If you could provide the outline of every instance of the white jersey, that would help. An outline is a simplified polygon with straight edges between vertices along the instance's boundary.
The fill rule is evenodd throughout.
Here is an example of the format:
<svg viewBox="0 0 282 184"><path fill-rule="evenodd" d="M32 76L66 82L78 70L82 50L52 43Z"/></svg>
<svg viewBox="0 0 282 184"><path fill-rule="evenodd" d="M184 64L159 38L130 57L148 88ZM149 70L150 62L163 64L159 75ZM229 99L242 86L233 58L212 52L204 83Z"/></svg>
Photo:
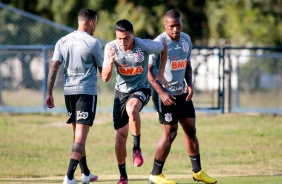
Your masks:
<svg viewBox="0 0 282 184"><path fill-rule="evenodd" d="M186 85L185 76L187 61L191 61L191 54L192 46L190 36L182 32L180 33L180 37L178 42L173 41L165 32L161 34L154 40L159 41L160 41L167 44L168 46L168 58L166 64L164 75L165 79L169 82L169 86L167 90L171 95L180 95L184 93L185 91ZM150 55L149 62L151 64L156 66L155 69L154 73L155 75L158 71L160 66L160 55L158 54L152 54L154 55Z"/></svg>
<svg viewBox="0 0 282 184"><path fill-rule="evenodd" d="M56 44L53 56L52 61L58 61L62 63L64 67L64 75L65 79L64 84L64 94L67 95L82 94L97 95L97 67L102 67L103 57L103 53L102 46L99 40L84 32L79 31L75 31L61 38Z"/></svg>
<svg viewBox="0 0 282 184"><path fill-rule="evenodd" d="M155 41L147 39L142 39L135 37L134 40L134 48L129 52L122 50L118 44L117 40L112 41L106 44L104 54L105 52L105 56L103 66L106 67L109 65L110 59L109 48L114 46L115 50L115 62L114 62L116 74L116 82L115 89L121 92L128 93L135 91L142 88L150 88L150 85L148 81L148 63L149 55L158 53L162 52L164 48L162 43Z"/></svg>

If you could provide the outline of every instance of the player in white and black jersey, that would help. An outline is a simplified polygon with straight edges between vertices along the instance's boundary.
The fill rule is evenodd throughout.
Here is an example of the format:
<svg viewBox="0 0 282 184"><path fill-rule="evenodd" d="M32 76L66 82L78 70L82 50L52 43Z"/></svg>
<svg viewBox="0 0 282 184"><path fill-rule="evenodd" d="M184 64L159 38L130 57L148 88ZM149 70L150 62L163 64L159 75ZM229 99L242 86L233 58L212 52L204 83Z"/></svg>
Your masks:
<svg viewBox="0 0 282 184"><path fill-rule="evenodd" d="M152 184L175 184L175 182L166 178L162 172L164 164L170 151L173 142L177 134L178 126L178 121L180 124L184 132L185 147L191 161L193 170L193 180L202 181L206 183L216 183L215 179L209 176L202 170L201 166L199 144L196 134L196 120L195 111L192 100L193 93L192 78L191 55L192 46L190 36L182 32L182 24L179 12L175 10L170 10L165 13L164 20L164 24L166 31L158 36L155 40L168 44L168 57L165 69L164 76L168 83L168 87L164 88L161 84L151 83L153 90L152 96L154 104L159 115L159 120L162 126L163 133L157 145L153 167L153 168L148 181ZM154 54L150 56L149 63L149 81L154 81L160 65L160 58L159 54Z"/></svg>
<svg viewBox="0 0 282 184"><path fill-rule="evenodd" d="M113 113L113 124L116 131L115 151L120 173L120 179L117 184L127 184L128 180L126 169L126 145L129 129L130 129L134 140L133 151L133 162L134 166L139 167L143 164L143 159L140 146L141 126L141 119L139 113L148 102L151 94L150 85L148 81L148 60L150 54L160 53L162 58L160 70L157 76L158 80L165 82L164 80L163 73L167 56L167 46L165 43L134 37L133 25L128 20L124 19L117 22L115 26L116 40L110 42L106 44L104 52L104 59L102 77L106 83L112 76L113 68L115 68L116 75L115 94Z"/></svg>
<svg viewBox="0 0 282 184"><path fill-rule="evenodd" d="M97 94L97 74L102 72L103 52L101 42L92 36L95 30L97 22L97 14L94 10L85 8L78 13L78 29L75 31L63 37L56 43L48 78L48 83L46 105L49 109L55 107L52 91L60 65L62 64L64 68L64 79L65 77L64 90L65 100L66 106L69 116L67 123L73 125L73 131L74 135L73 140L72 152L67 173L62 184L75 184L77 183L74 177L74 173L79 162L82 176L81 179L84 184L98 179L98 176L91 173L87 165L85 147L87 136L90 128L93 124L96 112Z"/></svg>

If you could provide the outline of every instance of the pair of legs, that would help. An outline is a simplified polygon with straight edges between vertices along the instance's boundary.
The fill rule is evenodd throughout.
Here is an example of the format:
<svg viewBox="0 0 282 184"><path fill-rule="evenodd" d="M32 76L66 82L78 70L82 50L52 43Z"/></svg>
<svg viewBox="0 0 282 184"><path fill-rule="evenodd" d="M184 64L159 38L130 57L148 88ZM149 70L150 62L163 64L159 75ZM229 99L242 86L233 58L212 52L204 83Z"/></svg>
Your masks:
<svg viewBox="0 0 282 184"><path fill-rule="evenodd" d="M175 182L167 179L162 172L164 164L170 152L171 146L177 135L178 128L178 124L180 124L184 132L184 142L186 150L190 158L193 170L193 179L196 181L202 181L206 183L212 184L217 183L215 179L209 176L202 170L201 165L200 152L199 143L196 134L196 118L194 106L192 101L186 101L187 94L183 94L176 97L175 101L176 105L165 106L164 104L160 103L160 100L156 94L153 94L153 100L159 115L159 119L162 124L162 135L157 145L154 163L152 171L150 177L149 182L152 184L166 183L171 184L175 184ZM161 106L158 105L161 104Z"/></svg>
<svg viewBox="0 0 282 184"><path fill-rule="evenodd" d="M126 108L125 109L128 116L128 123L124 126L120 128L116 129L115 146L115 150L117 161L119 165L125 164L126 160L127 153L126 148L126 144L128 136L129 128L133 136L140 136L141 132L140 133L141 127L141 121L139 112L140 112L142 108L142 104L140 100L136 98L130 98L126 104Z"/></svg>
<svg viewBox="0 0 282 184"><path fill-rule="evenodd" d="M157 143L155 155L155 159L163 163L162 166L166 160L169 154L171 147L172 144L177 135L178 127L178 123L176 123L171 125L167 124L162 124L162 135L158 143ZM196 135L195 118L183 118L179 119L180 126L181 125L184 132L184 141L186 150L189 156L195 156L199 155L199 143ZM152 174L157 175L162 173L162 167L160 168L155 168L159 166L155 163L153 169ZM199 164L197 167L201 169ZM199 163L200 165L200 161L199 159Z"/></svg>
<svg viewBox="0 0 282 184"><path fill-rule="evenodd" d="M80 164L81 171L84 175L82 176L90 176L90 172L87 165L85 148L87 137L89 130L93 123L95 117L97 100L97 95L65 95L65 101L69 116L70 116L67 122L68 124L72 124L73 130L73 140L72 151L68 169L67 173L68 179L72 180L74 177L74 173L79 162L79 166ZM91 180L98 177L91 174ZM89 180L89 178L86 179Z"/></svg>
<svg viewBox="0 0 282 184"><path fill-rule="evenodd" d="M122 184L127 183L128 179L127 180L126 165L126 155L127 157L126 144L129 130L131 131L133 138L134 143L133 146L133 162L134 166L139 167L143 164L143 159L140 146L141 126L140 112L144 106L148 103L150 95L150 89L141 89L128 93L124 93L117 90L115 92L115 98L114 103L113 114L114 126L116 134L115 141L115 151L119 169L120 175L120 179L117 184Z"/></svg>

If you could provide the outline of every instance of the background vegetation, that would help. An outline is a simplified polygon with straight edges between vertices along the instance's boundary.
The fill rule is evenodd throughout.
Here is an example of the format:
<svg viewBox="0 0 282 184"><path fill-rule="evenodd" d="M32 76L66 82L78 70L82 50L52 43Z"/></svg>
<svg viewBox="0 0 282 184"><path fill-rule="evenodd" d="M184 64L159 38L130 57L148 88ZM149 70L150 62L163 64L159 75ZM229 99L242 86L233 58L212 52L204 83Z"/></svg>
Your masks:
<svg viewBox="0 0 282 184"><path fill-rule="evenodd" d="M164 31L162 18L165 11L172 8L177 9L181 12L183 20L184 27L183 31L190 35L194 45L198 45L202 46L213 45L221 46L226 44L234 46L249 46L282 45L282 0L208 0L156 0L152 1L134 0L103 0L87 1L65 0L58 1L56 0L2 0L1 2L54 21L58 23L72 27L77 29L77 13L81 8L88 7L97 10L99 14L99 24L95 33L96 37L106 40L111 40L115 38L113 29L116 21L125 18L133 22L135 29L136 36L147 38L153 38ZM21 31L14 30L13 34L18 33L18 38L23 39L27 39L27 33L24 37L20 37ZM40 30L40 27L35 28Z"/></svg>

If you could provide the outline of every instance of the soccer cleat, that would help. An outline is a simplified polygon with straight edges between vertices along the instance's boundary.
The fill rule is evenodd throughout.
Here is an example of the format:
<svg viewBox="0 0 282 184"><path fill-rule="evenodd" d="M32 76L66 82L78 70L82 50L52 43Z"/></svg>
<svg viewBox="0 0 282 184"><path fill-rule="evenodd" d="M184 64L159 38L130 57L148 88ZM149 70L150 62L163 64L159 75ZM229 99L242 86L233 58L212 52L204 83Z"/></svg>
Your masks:
<svg viewBox="0 0 282 184"><path fill-rule="evenodd" d="M145 161L143 159L141 150L133 150L133 163L135 167L139 167L143 165L143 161Z"/></svg>
<svg viewBox="0 0 282 184"><path fill-rule="evenodd" d="M173 181L168 179L164 174L154 175L150 174L149 180L149 184L175 184L177 183Z"/></svg>
<svg viewBox="0 0 282 184"><path fill-rule="evenodd" d="M89 182L93 182L98 180L98 176L97 176L90 172L89 176L86 176L83 172L82 175L82 179L81 180L82 184L89 184Z"/></svg>
<svg viewBox="0 0 282 184"><path fill-rule="evenodd" d="M65 175L64 179L63 184L77 184L76 180L75 179L74 177L72 180L71 179L70 181L67 175Z"/></svg>
<svg viewBox="0 0 282 184"><path fill-rule="evenodd" d="M193 180L195 181L199 181L197 182L201 181L206 183L207 184L213 184L217 183L216 179L213 178L208 175L207 174L205 171L202 170L196 173L193 172Z"/></svg>
<svg viewBox="0 0 282 184"><path fill-rule="evenodd" d="M128 178L126 177L120 177L120 178L117 184L128 184Z"/></svg>

